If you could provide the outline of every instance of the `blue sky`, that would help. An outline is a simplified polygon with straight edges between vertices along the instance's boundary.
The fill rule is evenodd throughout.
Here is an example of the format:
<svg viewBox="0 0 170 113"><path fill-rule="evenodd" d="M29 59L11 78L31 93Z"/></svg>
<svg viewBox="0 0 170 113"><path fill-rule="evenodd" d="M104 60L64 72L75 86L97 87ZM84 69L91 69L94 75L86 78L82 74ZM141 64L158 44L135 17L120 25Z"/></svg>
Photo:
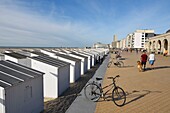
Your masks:
<svg viewBox="0 0 170 113"><path fill-rule="evenodd" d="M119 40L125 38L128 34L133 32L137 29L151 29L155 30L155 33L160 34L165 33L170 27L170 10L169 6L170 2L169 0L109 0L0 0L0 46L26 46L61 47L79 47L92 46L95 42L110 43L113 39L113 35L116 34Z"/></svg>

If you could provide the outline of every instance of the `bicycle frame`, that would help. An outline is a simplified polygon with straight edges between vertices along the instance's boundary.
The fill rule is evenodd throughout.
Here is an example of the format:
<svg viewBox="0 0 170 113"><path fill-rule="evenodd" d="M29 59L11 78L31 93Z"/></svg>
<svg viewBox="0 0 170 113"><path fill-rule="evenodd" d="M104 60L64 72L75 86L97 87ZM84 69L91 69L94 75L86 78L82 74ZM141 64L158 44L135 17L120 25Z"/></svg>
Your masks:
<svg viewBox="0 0 170 113"><path fill-rule="evenodd" d="M105 101L105 96L108 92L117 87L114 80L113 82L112 82L112 83L108 85L103 87L101 86L99 86L101 90L101 97L104 98ZM110 87L107 91L104 92L103 90L107 88Z"/></svg>
<svg viewBox="0 0 170 113"><path fill-rule="evenodd" d="M110 95L108 96L106 96L108 93L109 92L112 90L112 95L111 97L113 101L116 105L120 107L124 105L126 100L126 94L124 90L120 87L116 85L116 83L115 79L118 77L121 77L118 75L115 77L107 77L107 79L112 79L112 83L109 84L103 87L102 86L100 82L98 81L103 79L101 78L96 78L97 81L92 81L94 82L90 83L87 85L86 86L84 90L84 91L86 98L94 102L96 102L102 97L104 100L108 98L106 97L110 97ZM104 90L104 89L106 89L105 93ZM119 101L120 100L122 101Z"/></svg>

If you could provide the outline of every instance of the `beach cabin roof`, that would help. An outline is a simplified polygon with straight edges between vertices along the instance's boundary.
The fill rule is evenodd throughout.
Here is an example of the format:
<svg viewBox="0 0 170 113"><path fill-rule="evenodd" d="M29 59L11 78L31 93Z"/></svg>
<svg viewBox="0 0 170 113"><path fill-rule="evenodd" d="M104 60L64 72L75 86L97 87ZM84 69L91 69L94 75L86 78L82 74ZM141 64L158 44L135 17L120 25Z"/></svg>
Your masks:
<svg viewBox="0 0 170 113"><path fill-rule="evenodd" d="M21 82L23 82L34 78L40 76L44 74L44 73L41 72L30 68L24 66L7 60L7 61L2 60L1 62L0 60L0 86L5 88L11 86L12 86Z"/></svg>
<svg viewBox="0 0 170 113"><path fill-rule="evenodd" d="M85 58L89 58L83 55L77 54L79 53L72 52L71 54L81 57Z"/></svg>
<svg viewBox="0 0 170 113"><path fill-rule="evenodd" d="M81 61L81 60L67 55L58 53L57 52L46 50L49 52L53 53L57 56L67 59L74 61Z"/></svg>
<svg viewBox="0 0 170 113"><path fill-rule="evenodd" d="M59 56L73 61L81 61L81 60L67 55L56 53L56 56Z"/></svg>
<svg viewBox="0 0 170 113"><path fill-rule="evenodd" d="M19 59L23 59L27 57L27 56L19 54L20 53L11 52L13 53L3 53L6 55Z"/></svg>
<svg viewBox="0 0 170 113"><path fill-rule="evenodd" d="M69 65L69 63L59 60L58 59L47 56L38 56L34 57L31 57L32 59L45 63L56 67L60 67L64 66Z"/></svg>

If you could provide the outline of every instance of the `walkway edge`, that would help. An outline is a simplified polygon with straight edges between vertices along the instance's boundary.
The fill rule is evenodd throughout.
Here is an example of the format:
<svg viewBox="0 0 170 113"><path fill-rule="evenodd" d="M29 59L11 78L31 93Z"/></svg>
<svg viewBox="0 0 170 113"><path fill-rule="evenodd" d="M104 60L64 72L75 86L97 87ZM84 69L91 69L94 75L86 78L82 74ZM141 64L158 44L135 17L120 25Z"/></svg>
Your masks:
<svg viewBox="0 0 170 113"><path fill-rule="evenodd" d="M84 87L80 93L80 96L78 96L67 110L66 113L93 113L95 112L96 104L95 102L92 102L86 99L84 93ZM107 66L108 63L110 58L110 54L107 56L106 56L105 60L103 62L97 70L93 77L94 78L92 78L88 81L92 81L97 77L101 77L103 78L106 72Z"/></svg>

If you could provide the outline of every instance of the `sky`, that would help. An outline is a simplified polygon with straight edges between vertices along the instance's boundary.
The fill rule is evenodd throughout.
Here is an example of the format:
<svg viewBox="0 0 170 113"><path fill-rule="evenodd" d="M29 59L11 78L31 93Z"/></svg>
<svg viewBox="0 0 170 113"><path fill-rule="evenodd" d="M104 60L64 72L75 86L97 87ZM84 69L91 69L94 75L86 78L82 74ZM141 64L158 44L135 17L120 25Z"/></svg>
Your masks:
<svg viewBox="0 0 170 113"><path fill-rule="evenodd" d="M10 46L41 47L85 47L89 46L91 47L94 43L99 42L107 44L111 43L113 39L113 35L117 35L118 39L120 40L126 37L129 33L133 33L136 29L153 29L156 34L161 34L166 32L170 27L170 10L169 3L170 5L170 0L105 0L0 0L0 46Z"/></svg>

